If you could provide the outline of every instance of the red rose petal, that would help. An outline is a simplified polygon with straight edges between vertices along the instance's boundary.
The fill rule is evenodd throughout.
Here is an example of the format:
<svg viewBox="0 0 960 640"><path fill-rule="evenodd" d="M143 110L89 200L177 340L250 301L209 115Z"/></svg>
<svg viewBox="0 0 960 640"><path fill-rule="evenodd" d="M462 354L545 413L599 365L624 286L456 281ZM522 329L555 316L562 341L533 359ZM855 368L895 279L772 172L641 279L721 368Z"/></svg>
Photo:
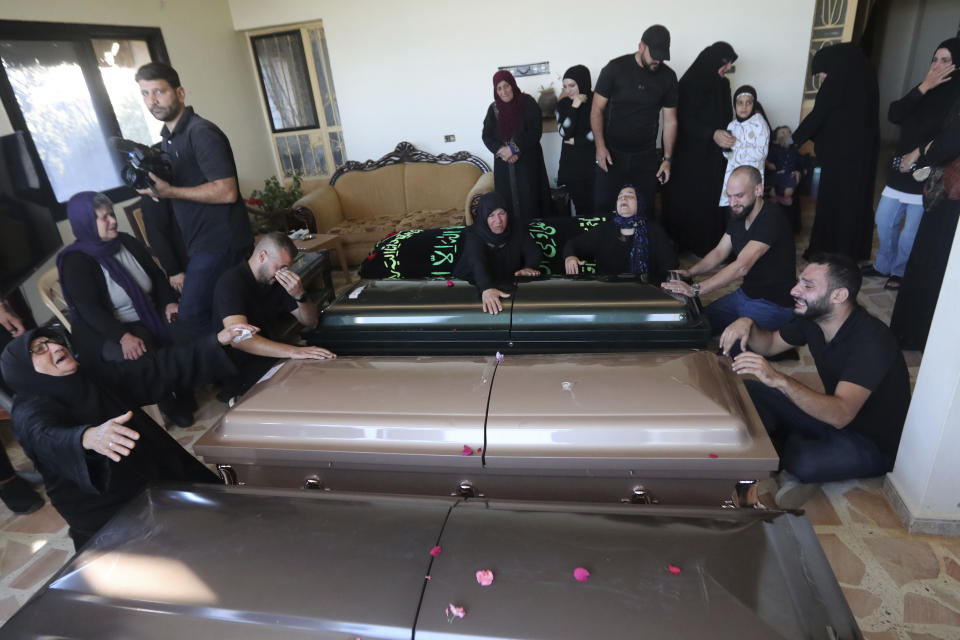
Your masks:
<svg viewBox="0 0 960 640"><path fill-rule="evenodd" d="M466 612L464 607L459 607L451 603L449 603L445 610L448 620L452 622L454 618L464 618Z"/></svg>
<svg viewBox="0 0 960 640"><path fill-rule="evenodd" d="M462 456L470 456L474 455L474 451L469 446L465 445L464 445L462 450L461 453Z"/></svg>
<svg viewBox="0 0 960 640"><path fill-rule="evenodd" d="M435 557L439 556L442 552L442 547L440 546L435 546L428 552L431 556Z"/></svg>
<svg viewBox="0 0 960 640"><path fill-rule="evenodd" d="M668 566L668 570L671 574L676 575L680 574L682 572L681 571L680 567L670 564Z"/></svg>
<svg viewBox="0 0 960 640"><path fill-rule="evenodd" d="M453 280L449 280L449 278L446 282L446 286L449 287L453 287L455 284Z"/></svg>
<svg viewBox="0 0 960 640"><path fill-rule="evenodd" d="M709 454L709 458L715 459L719 457L717 454L711 453Z"/></svg>
<svg viewBox="0 0 960 640"><path fill-rule="evenodd" d="M577 567L573 572L574 577L577 581L582 582L586 582L590 576L590 572L586 569L581 567Z"/></svg>

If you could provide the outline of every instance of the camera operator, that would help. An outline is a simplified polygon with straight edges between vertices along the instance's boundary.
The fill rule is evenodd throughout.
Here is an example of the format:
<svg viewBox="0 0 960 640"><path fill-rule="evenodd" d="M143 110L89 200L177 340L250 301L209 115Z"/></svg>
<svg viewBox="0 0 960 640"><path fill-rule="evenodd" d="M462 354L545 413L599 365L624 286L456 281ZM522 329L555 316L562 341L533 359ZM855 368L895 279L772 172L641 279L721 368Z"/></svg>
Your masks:
<svg viewBox="0 0 960 640"><path fill-rule="evenodd" d="M168 199L183 238L188 260L182 282L177 282L179 274L171 274L174 285L181 284L179 328L190 335L198 335L213 329L211 307L214 287L220 276L230 267L246 259L253 244L253 238L245 208L239 193L236 166L228 139L216 125L195 114L193 108L184 105L185 91L175 70L165 63L152 62L139 68L135 77L146 105L155 118L163 122L161 149L168 157L172 166L172 180L168 182L150 172L153 189L138 191L155 199Z"/></svg>

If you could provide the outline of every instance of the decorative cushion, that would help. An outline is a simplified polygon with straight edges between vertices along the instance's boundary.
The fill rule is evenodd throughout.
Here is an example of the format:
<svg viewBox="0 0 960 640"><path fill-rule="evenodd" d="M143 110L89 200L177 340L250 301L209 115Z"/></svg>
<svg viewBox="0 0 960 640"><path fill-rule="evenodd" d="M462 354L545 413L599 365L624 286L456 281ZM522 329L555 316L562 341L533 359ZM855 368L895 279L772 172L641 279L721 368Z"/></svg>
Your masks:
<svg viewBox="0 0 960 640"><path fill-rule="evenodd" d="M451 276L454 265L460 254L460 240L465 226L448 226L439 228L403 230L383 238L361 265L359 273L361 278L376 279L445 279ZM560 274L564 272L562 251L567 239L594 227L606 218L583 218L567 217L531 221L528 225L528 231L543 251L543 259L539 268L546 274ZM585 273L595 273L595 263L588 262L580 269Z"/></svg>

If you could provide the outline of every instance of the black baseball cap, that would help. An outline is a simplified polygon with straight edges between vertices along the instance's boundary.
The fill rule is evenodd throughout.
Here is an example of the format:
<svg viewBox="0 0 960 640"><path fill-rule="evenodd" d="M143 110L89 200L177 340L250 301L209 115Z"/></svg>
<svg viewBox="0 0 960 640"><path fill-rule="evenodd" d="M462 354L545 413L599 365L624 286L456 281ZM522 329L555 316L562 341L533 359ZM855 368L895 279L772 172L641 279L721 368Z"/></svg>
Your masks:
<svg viewBox="0 0 960 640"><path fill-rule="evenodd" d="M670 59L670 34L667 28L662 25L657 24L651 26L644 31L641 40L648 48L651 58L658 61L666 61Z"/></svg>

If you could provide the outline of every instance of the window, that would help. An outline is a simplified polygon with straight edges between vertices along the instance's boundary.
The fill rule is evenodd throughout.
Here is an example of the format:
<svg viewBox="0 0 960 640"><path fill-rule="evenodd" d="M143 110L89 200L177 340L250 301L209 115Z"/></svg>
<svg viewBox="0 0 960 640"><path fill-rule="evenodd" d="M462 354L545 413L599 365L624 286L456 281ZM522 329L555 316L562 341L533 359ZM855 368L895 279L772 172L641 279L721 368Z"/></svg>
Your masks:
<svg viewBox="0 0 960 640"><path fill-rule="evenodd" d="M3 71L0 81L0 95L14 130L26 131L31 145L41 162L45 175L42 180L47 201L65 202L76 192L86 190L104 191L116 200L132 197L133 191L122 185L117 169L116 159L107 142L109 137L119 136L147 144L158 141L160 126L143 104L134 77L138 67L152 60L167 60L160 29L10 21L0 21L0 59Z"/></svg>
<svg viewBox="0 0 960 640"><path fill-rule="evenodd" d="M260 90L274 143L275 158L284 176L328 177L345 162L345 152L333 81L322 23L309 23L292 30L258 32L250 37L253 58L260 80Z"/></svg>

